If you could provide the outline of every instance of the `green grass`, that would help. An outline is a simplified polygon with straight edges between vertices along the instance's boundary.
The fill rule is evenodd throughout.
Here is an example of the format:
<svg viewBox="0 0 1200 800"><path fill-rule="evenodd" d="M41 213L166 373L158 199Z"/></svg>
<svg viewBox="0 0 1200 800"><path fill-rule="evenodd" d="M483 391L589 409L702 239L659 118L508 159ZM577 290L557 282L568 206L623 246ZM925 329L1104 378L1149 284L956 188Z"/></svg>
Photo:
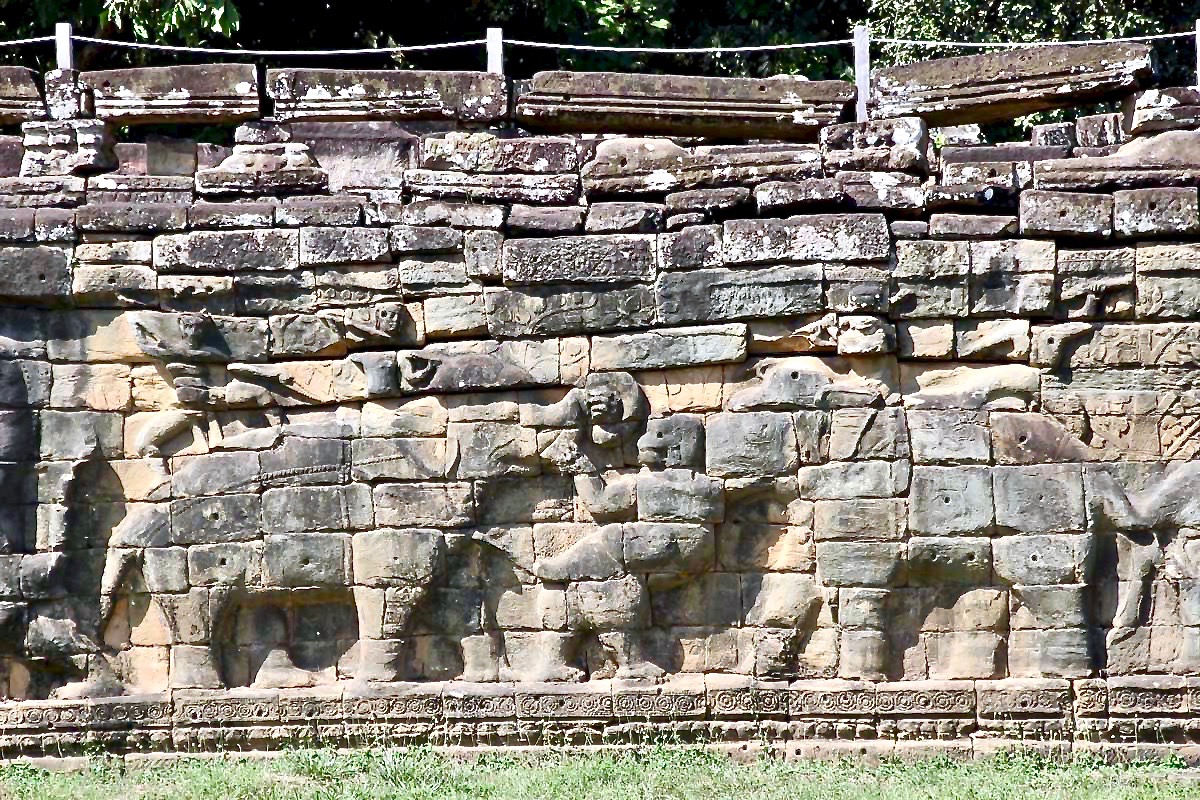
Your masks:
<svg viewBox="0 0 1200 800"><path fill-rule="evenodd" d="M649 748L636 753L557 754L534 757L485 755L471 762L448 759L428 750L399 751L382 749L344 754L321 750L293 751L270 761L185 759L127 770L118 759L100 760L86 772L52 773L27 765L0 767L0 798L27 800L157 800L343 800L398 798L494 800L666 800L677 797L704 800L906 800L1097 799L1110 800L1200 798L1200 780L1195 773L1167 763L1112 766L1085 761L1060 764L1029 755L1009 755L969 764L942 759L913 762L889 761L875 767L856 762L787 762L771 758L740 765L723 756L698 749Z"/></svg>

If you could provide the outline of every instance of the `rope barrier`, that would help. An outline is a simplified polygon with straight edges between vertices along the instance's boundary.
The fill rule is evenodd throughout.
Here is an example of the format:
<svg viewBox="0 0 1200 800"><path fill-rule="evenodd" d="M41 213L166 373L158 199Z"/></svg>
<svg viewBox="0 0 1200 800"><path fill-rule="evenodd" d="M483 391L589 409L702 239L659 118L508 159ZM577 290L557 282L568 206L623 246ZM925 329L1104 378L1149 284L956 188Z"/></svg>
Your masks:
<svg viewBox="0 0 1200 800"><path fill-rule="evenodd" d="M195 47L114 40L95 37L72 35L74 41L131 49L225 55L290 56L364 55L430 51L488 45L488 39L476 39L440 43L374 48L360 48L325 50L283 50ZM781 51L850 45L855 42L853 38L796 43L748 46L710 47L632 47L555 43L505 38L503 45L566 51L658 54L725 54ZM1196 33L1191 31L1091 40L1050 40L1026 42L975 42L877 37L871 37L871 43L936 48L991 49L1019 48L1058 45L1077 45L1137 42L1196 37ZM56 36L43 36L0 42L0 48L55 41Z"/></svg>
<svg viewBox="0 0 1200 800"><path fill-rule="evenodd" d="M379 48L365 48L330 50L270 50L192 47L121 41L82 36L72 36L74 41L135 49L143 49L159 51L199 53L231 55L278 56L313 56L387 54L437 50L486 45L486 39L480 39L421 45L414 45ZM46 37L48 41L55 37Z"/></svg>
<svg viewBox="0 0 1200 800"><path fill-rule="evenodd" d="M0 42L0 48L23 45L50 42L56 40L52 34L48 36L44 36L5 41Z"/></svg>
<svg viewBox="0 0 1200 800"><path fill-rule="evenodd" d="M872 37L871 42L876 43L931 47L952 47L985 49L994 48L999 49L1059 45L1078 45L1137 42L1178 38L1195 38L1195 32L1182 32L1106 39L1018 42L1007 43L999 42L970 42L905 39L882 37Z"/></svg>
<svg viewBox="0 0 1200 800"><path fill-rule="evenodd" d="M522 40L504 39L505 45L510 45L537 48L594 52L645 53L662 54L696 54L758 52L814 48L818 47L848 45L853 43L853 39L846 39L774 45L680 48L632 47L560 44Z"/></svg>

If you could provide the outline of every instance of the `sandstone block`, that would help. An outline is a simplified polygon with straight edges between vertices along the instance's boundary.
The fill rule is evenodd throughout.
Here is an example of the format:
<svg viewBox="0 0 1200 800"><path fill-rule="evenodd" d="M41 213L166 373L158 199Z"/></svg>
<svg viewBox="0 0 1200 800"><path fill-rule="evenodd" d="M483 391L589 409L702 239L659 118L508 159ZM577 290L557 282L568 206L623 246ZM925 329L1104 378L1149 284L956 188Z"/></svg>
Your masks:
<svg viewBox="0 0 1200 800"><path fill-rule="evenodd" d="M444 559L444 539L439 531L420 529L381 529L374 531L358 533L353 536L353 572L356 583L371 586L381 586L407 584L411 585L428 583Z"/></svg>
<svg viewBox="0 0 1200 800"><path fill-rule="evenodd" d="M577 142L569 137L524 137L502 138L491 133L454 131L440 136L425 137L419 152L417 166L428 169L447 169L486 173L524 172L529 173L561 173L575 171L578 167Z"/></svg>
<svg viewBox="0 0 1200 800"><path fill-rule="evenodd" d="M370 527L372 523L371 488L361 483L348 486L291 487L266 490L262 498L262 522L265 529L274 533L317 531L343 531Z"/></svg>
<svg viewBox="0 0 1200 800"><path fill-rule="evenodd" d="M549 205L563 205L575 201L579 191L579 177L574 174L541 175L537 174L477 174L458 171L411 169L404 172L404 183L416 194L425 198L504 203L525 203Z"/></svg>
<svg viewBox="0 0 1200 800"><path fill-rule="evenodd" d="M680 328L666 328L647 333L621 335L593 338L591 360L593 370L629 370L664 369L743 361L746 355L746 325L733 323L729 324Z"/></svg>
<svg viewBox="0 0 1200 800"><path fill-rule="evenodd" d="M655 237L635 234L616 234L607 236L563 237L548 239L518 239L505 241L503 253L503 278L508 283L527 284L585 282L614 283L645 281L653 279L657 262Z"/></svg>
<svg viewBox="0 0 1200 800"><path fill-rule="evenodd" d="M1021 194L1020 209L1021 234L1031 236L1045 235L1066 237L1109 238L1112 234L1113 201L1110 197L1092 194L1038 191L1028 191Z"/></svg>
<svg viewBox="0 0 1200 800"><path fill-rule="evenodd" d="M991 475L987 467L975 466L947 467L917 466L913 470L910 494L908 526L913 533L940 536L960 534L979 535L989 532L994 522L993 491Z"/></svg>
<svg viewBox="0 0 1200 800"><path fill-rule="evenodd" d="M822 269L818 266L772 267L747 270L713 269L662 273L655 284L659 320L665 324L700 323L800 315L819 312L822 308Z"/></svg>
<svg viewBox="0 0 1200 800"><path fill-rule="evenodd" d="M854 462L838 462L817 466L802 466L798 472L798 485L801 498L809 500L895 497L903 493L909 484L911 469L909 461L858 461Z"/></svg>
<svg viewBox="0 0 1200 800"><path fill-rule="evenodd" d="M903 573L903 544L897 543L835 541L817 543L816 553L818 578L826 586L851 586L882 587L891 585L899 580Z"/></svg>
<svg viewBox="0 0 1200 800"><path fill-rule="evenodd" d="M256 68L251 64L198 64L161 67L146 67L86 72L79 74L80 85L92 96L96 117L121 124L217 124L257 118L260 113Z"/></svg>
<svg viewBox="0 0 1200 800"><path fill-rule="evenodd" d="M890 256L890 236L884 216L875 214L856 214L852 215L814 215L793 217L785 219L734 220L724 223L723 238L723 255L726 264L750 264L786 261L884 261Z"/></svg>
<svg viewBox="0 0 1200 800"><path fill-rule="evenodd" d="M154 242L154 266L160 270L170 270L223 273L229 271L231 263L241 270L291 270L299 267L299 232L283 230L249 230L245 231L203 231L157 237Z"/></svg>
<svg viewBox="0 0 1200 800"><path fill-rule="evenodd" d="M517 95L515 108L517 119L528 128L558 131L591 132L614 129L627 133L754 138L813 140L819 127L837 120L843 107L853 98L853 89L847 82L797 80L793 75L760 79L687 77L666 75L569 72L537 72L528 89Z"/></svg>
<svg viewBox="0 0 1200 800"><path fill-rule="evenodd" d="M1152 68L1150 48L1142 44L1108 43L1085 46L1050 45L928 61L878 70L874 76L874 97L880 117L919 116L932 125L957 124L1003 120L1031 112L1075 105L1103 98L1127 94L1149 76Z"/></svg>
<svg viewBox="0 0 1200 800"><path fill-rule="evenodd" d="M276 118L282 121L435 120L453 120L485 122L500 118L506 111L507 93L502 76L479 72L307 69L276 69L266 71L267 94L274 100Z"/></svg>
<svg viewBox="0 0 1200 800"><path fill-rule="evenodd" d="M351 536L345 534L333 533L293 533L266 536L263 554L263 584L267 586L300 587L314 587L345 586L349 580L348 562Z"/></svg>
<svg viewBox="0 0 1200 800"><path fill-rule="evenodd" d="M387 230L379 228L304 227L299 231L299 260L301 265L314 265L381 262L390 259L389 234Z"/></svg>
<svg viewBox="0 0 1200 800"><path fill-rule="evenodd" d="M471 483L407 483L379 484L374 487L374 502L376 523L382 526L456 528L469 526L474 522L475 514Z"/></svg>
<svg viewBox="0 0 1200 800"><path fill-rule="evenodd" d="M795 429L791 415L777 412L741 412L717 414L707 418L705 428L706 454L706 471L709 475L731 477L757 475L778 475L794 472L799 462Z"/></svg>
<svg viewBox="0 0 1200 800"><path fill-rule="evenodd" d="M1179 129L1194 129L1200 122L1200 91L1190 87L1167 87L1138 92L1125 98L1122 108L1122 117L1119 123L1123 132L1133 136L1138 136L1159 131ZM1116 141L1108 141L1106 136L1103 145L1120 144L1123 139L1111 136Z"/></svg>
<svg viewBox="0 0 1200 800"><path fill-rule="evenodd" d="M1117 238L1123 239L1189 235L1200 232L1200 196L1195 188L1158 188L1120 191L1114 192L1114 226Z"/></svg>
<svg viewBox="0 0 1200 800"><path fill-rule="evenodd" d="M822 173L820 151L812 145L731 145L684 148L664 139L612 139L598 144L593 160L585 164L581 171L584 191L588 196L659 195L694 189L757 184L771 180L795 180L819 177Z"/></svg>
<svg viewBox="0 0 1200 800"><path fill-rule="evenodd" d="M34 72L26 67L6 66L0 72L0 123L8 125L21 123L31 120L39 120L46 118L46 107L34 79Z"/></svg>
<svg viewBox="0 0 1200 800"><path fill-rule="evenodd" d="M542 287L486 288L484 297L489 333L498 338L511 338L533 335L556 335L601 332L651 326L656 318L654 292L648 285L616 286L603 291L569 288Z"/></svg>

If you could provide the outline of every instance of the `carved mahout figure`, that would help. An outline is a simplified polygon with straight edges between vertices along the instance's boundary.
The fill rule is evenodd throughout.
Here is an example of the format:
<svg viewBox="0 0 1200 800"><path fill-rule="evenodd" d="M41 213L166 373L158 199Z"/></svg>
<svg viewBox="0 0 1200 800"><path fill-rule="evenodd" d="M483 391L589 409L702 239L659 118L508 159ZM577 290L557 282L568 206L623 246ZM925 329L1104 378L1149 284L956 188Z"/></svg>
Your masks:
<svg viewBox="0 0 1200 800"><path fill-rule="evenodd" d="M582 674L568 665L583 636L591 633L615 662L617 679L657 679L664 671L652 661L646 637L649 624L648 574L661 578L655 588L668 588L712 567L714 556L713 524L723 517L723 484L701 473L704 450L703 424L696 418L679 415L650 421L636 444L643 469L638 474L577 475L581 500L597 520L636 517L642 521L604 523L560 553L533 563L533 575L546 582L567 585L568 636L548 636L540 672L530 679L558 680L582 678ZM594 405L616 420L616 408L611 399L594 398Z"/></svg>
<svg viewBox="0 0 1200 800"><path fill-rule="evenodd" d="M574 475L595 475L606 469L617 468L637 462L634 446L647 414L646 401L634 377L626 372L593 373L586 378L585 386L572 389L557 403L547 406L533 406L527 413L527 423L534 426L565 429L541 450L541 457L559 472Z"/></svg>

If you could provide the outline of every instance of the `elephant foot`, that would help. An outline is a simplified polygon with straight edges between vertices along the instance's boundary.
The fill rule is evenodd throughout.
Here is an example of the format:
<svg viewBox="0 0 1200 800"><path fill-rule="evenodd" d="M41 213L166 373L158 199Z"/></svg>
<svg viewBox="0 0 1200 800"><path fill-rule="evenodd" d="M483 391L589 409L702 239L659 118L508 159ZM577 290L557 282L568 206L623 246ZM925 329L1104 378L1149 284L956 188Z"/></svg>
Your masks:
<svg viewBox="0 0 1200 800"><path fill-rule="evenodd" d="M1120 644L1133 637L1139 629L1132 626L1112 627L1106 635L1106 643L1107 647L1111 648Z"/></svg>
<svg viewBox="0 0 1200 800"><path fill-rule="evenodd" d="M614 679L623 680L660 682L666 675L665 670L649 662L638 662L619 666L614 675Z"/></svg>
<svg viewBox="0 0 1200 800"><path fill-rule="evenodd" d="M264 661L251 685L255 688L273 689L294 688L307 688L317 685L316 675L295 665L284 648L276 647L271 650Z"/></svg>
<svg viewBox="0 0 1200 800"><path fill-rule="evenodd" d="M69 683L51 692L50 698L57 700L76 700L106 698L124 695L124 687L119 683L114 681L89 679Z"/></svg>
<svg viewBox="0 0 1200 800"><path fill-rule="evenodd" d="M520 679L524 681L537 682L582 682L586 677L586 673L581 669L565 664L548 663L539 665L521 671Z"/></svg>
<svg viewBox="0 0 1200 800"><path fill-rule="evenodd" d="M115 697L125 694L125 686L113 672L108 663L102 656L87 656L87 677L80 680L70 682L52 691L50 695L50 699L76 700Z"/></svg>

